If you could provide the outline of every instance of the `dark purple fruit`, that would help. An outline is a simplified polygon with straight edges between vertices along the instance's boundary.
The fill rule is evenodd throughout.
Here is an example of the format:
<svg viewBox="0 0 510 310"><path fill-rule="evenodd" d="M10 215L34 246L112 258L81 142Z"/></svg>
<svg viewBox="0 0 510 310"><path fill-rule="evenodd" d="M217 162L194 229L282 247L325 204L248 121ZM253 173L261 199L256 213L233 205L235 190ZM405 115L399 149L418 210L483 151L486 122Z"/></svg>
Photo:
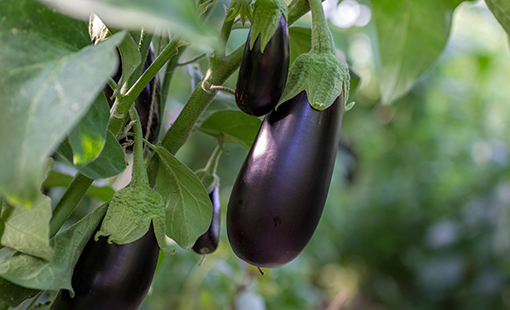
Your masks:
<svg viewBox="0 0 510 310"><path fill-rule="evenodd" d="M250 264L261 267L278 267L291 261L302 251L311 238L319 222L328 192L338 147L343 106L343 94L329 108L323 111L314 110L310 105L305 92L301 92L298 96L284 103L276 110L267 115L235 182L228 205L227 216L227 233L232 248L236 255Z"/></svg>
<svg viewBox="0 0 510 310"><path fill-rule="evenodd" d="M158 260L159 250L152 225L151 224L149 231L141 238L131 243L120 245L114 243L109 244L106 237L100 237L98 241L94 240L94 233L86 245L74 269L72 280L72 285L76 295L72 299L68 290L61 290L57 295L51 309L58 310L138 310L149 290Z"/></svg>
<svg viewBox="0 0 510 310"><path fill-rule="evenodd" d="M213 191L209 195L213 206L212 219L209 227L207 231L202 235L198 238L193 247L194 251L199 254L209 254L215 251L218 245L219 240L220 222L220 206L219 191L216 186Z"/></svg>
<svg viewBox="0 0 510 310"><path fill-rule="evenodd" d="M289 53L289 40L287 24L283 14L276 31L262 52L260 49L260 34L257 38L252 49L250 49L251 29L247 39L238 77L235 93L236 102L240 110L250 115L257 116L261 116L270 112L277 104L282 94L286 82L289 65L290 54Z"/></svg>

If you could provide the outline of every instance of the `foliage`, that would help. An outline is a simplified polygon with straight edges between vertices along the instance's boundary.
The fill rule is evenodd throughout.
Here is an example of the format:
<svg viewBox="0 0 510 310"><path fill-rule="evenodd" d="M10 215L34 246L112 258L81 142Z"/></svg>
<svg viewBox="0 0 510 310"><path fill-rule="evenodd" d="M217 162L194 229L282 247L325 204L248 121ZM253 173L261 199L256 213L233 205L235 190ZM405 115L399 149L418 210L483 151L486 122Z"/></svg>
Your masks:
<svg viewBox="0 0 510 310"><path fill-rule="evenodd" d="M106 212L107 203L129 182L132 158L117 141L126 137L125 118L134 99L155 75L161 82L163 121L158 144L145 149L148 184L164 199L165 221L166 246L176 250L162 253L151 291L142 309L325 309L328 305L336 309L506 309L510 303L508 286L510 205L508 115L509 58L505 31L509 31L508 1L488 0L484 2L387 0L327 0L324 5L336 51L362 78L360 89L348 99L357 103L343 118L341 143L328 199L319 227L303 253L287 266L268 270L265 276L236 258L229 246L223 225L218 249L199 266L200 257L188 249L210 224L210 202L207 192L194 172L204 167L218 144L224 152L218 167L223 217L234 179L262 121L238 112L232 96L211 89L210 85L234 88L248 31L244 15L239 19L233 12L250 12L249 2L240 0L238 8L226 0L206 1L0 0L0 159L0 309L27 305L35 295L34 303L50 300L59 288L71 289L71 271L83 246ZM294 0L288 4L291 63L313 47L308 1ZM102 89L108 83L114 87L114 107L108 112ZM152 43L157 57L152 66L142 74L143 59ZM371 11L371 21L347 28L339 18L364 18ZM119 64L125 69L118 85L110 80ZM126 221L134 226L147 216L133 213ZM90 11L98 15L90 21L98 27L89 30ZM68 218L61 230L57 219ZM195 63L183 66L189 58Z"/></svg>

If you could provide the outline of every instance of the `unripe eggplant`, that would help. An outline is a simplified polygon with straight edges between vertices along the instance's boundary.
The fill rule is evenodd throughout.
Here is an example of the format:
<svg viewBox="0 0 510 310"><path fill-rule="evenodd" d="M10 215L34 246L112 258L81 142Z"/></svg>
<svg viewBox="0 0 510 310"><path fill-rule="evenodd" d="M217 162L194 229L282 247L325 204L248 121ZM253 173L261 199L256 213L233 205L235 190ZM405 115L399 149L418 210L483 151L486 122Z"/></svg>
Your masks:
<svg viewBox="0 0 510 310"><path fill-rule="evenodd" d="M207 231L202 235L198 238L193 247L194 251L199 254L209 254L214 252L217 248L219 240L220 222L220 205L219 192L218 187L214 187L213 191L209 195L213 206L212 219L209 227Z"/></svg>
<svg viewBox="0 0 510 310"><path fill-rule="evenodd" d="M282 15L276 31L268 43L263 51L260 50L261 40L260 34L257 38L252 49L250 49L251 29L247 39L236 86L235 93L236 102L240 110L250 115L257 116L261 116L270 112L277 104L281 96L286 83L289 66L290 53L289 52L289 38L286 20Z"/></svg>
<svg viewBox="0 0 510 310"><path fill-rule="evenodd" d="M230 244L235 254L250 264L261 267L276 267L286 264L299 255L311 238L319 222L328 192L338 147L343 106L343 95L337 98L333 105L322 112L311 108L305 91L285 102L276 110L267 115L251 148L241 168L233 187L227 210L227 231Z"/></svg>
<svg viewBox="0 0 510 310"><path fill-rule="evenodd" d="M106 237L100 237L98 241L94 240L95 232L86 245L74 269L72 280L72 285L76 295L72 298L68 290L62 290L57 294L51 310L138 310L143 302L150 288L157 263L159 254L159 247L155 237L153 226L151 225L149 231L141 238L131 243L120 245L114 243L109 244ZM96 230L100 229L100 224Z"/></svg>

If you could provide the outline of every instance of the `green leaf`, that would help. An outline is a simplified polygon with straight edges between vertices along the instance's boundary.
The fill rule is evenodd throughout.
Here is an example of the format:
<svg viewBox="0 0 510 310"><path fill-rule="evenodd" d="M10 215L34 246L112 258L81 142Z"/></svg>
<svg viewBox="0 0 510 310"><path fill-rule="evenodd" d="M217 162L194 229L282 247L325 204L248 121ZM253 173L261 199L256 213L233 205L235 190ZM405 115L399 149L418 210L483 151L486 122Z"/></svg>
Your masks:
<svg viewBox="0 0 510 310"><path fill-rule="evenodd" d="M290 64L292 64L297 57L302 54L310 51L311 47L311 28L292 26L294 27L289 27L289 36L290 58Z"/></svg>
<svg viewBox="0 0 510 310"><path fill-rule="evenodd" d="M446 45L450 30L453 11L461 0L433 0L425 1L403 0L372 0L373 15L377 30L377 34L380 57L382 102L390 103L403 96L434 66Z"/></svg>
<svg viewBox="0 0 510 310"><path fill-rule="evenodd" d="M96 46L89 46L79 49L90 42L87 32L87 24L64 17L33 1L27 0L2 0L0 4L0 65L2 72L0 79L0 144L5 147L0 148L0 192L10 204L32 206L39 193L39 186L43 180L43 167L45 160L71 130L86 113L103 87L108 77L112 75L116 67L116 57L115 46L123 40L124 33L113 36L108 40Z"/></svg>
<svg viewBox="0 0 510 310"><path fill-rule="evenodd" d="M198 238L207 230L211 221L212 213L212 205L207 192L198 177L185 165L178 160L163 147L158 146L153 148L160 157L161 163L157 178L157 190L166 202L166 232L167 236L175 240L180 247L184 249L190 249Z"/></svg>
<svg viewBox="0 0 510 310"><path fill-rule="evenodd" d="M114 91L113 96L117 96L121 90L122 87L128 80L135 71L137 67L141 64L141 56L137 45L133 39L130 35L126 35L122 43L119 47L119 51L121 56L122 70L122 74L120 79L115 90Z"/></svg>
<svg viewBox="0 0 510 310"><path fill-rule="evenodd" d="M12 308L18 307L23 301L27 299L35 296L40 290L29 289L15 284L0 277L0 306L2 301Z"/></svg>
<svg viewBox="0 0 510 310"><path fill-rule="evenodd" d="M106 204L99 207L91 213L65 231L51 239L50 244L54 250L54 254L49 261L42 260L38 258L25 254L15 255L8 260L0 263L0 276L9 281L15 284L34 289L50 290L67 289L74 293L71 283L71 279L74 267L83 249L105 214L107 205Z"/></svg>
<svg viewBox="0 0 510 310"><path fill-rule="evenodd" d="M485 0L486 4L497 20L502 26L507 33L508 34L510 34L510 2L507 0Z"/></svg>
<svg viewBox="0 0 510 310"><path fill-rule="evenodd" d="M159 0L147 0L143 1L131 0L39 0L53 7L64 14L85 20L89 19L90 12L94 12L107 25L114 28L123 29L139 30L143 28L153 33L159 34L166 29L169 28L172 34L180 36L189 42L200 46L209 51L216 43L216 36L211 33L214 26L200 20L195 4L195 0L181 0L177 1Z"/></svg>
<svg viewBox="0 0 510 310"><path fill-rule="evenodd" d="M253 117L239 111L225 110L216 112L211 115L202 123L201 128L202 130L223 140L224 143L232 143L240 145L246 149L250 148L254 141L262 122L260 119Z"/></svg>
<svg viewBox="0 0 510 310"><path fill-rule="evenodd" d="M9 205L4 201L0 200L0 238L1 244L24 253L44 259L49 260L53 254L53 250L49 244L49 224L51 217L51 201L49 197L41 196L37 203L31 209L21 208L15 208Z"/></svg>
<svg viewBox="0 0 510 310"><path fill-rule="evenodd" d="M136 187L128 186L118 191L109 203L108 210L102 224L101 228L95 235L96 240L101 236L108 236L108 243L114 242L120 245L133 242L144 236L149 229L152 221L154 227L154 231L160 248L165 248L165 204L160 194L148 187Z"/></svg>
<svg viewBox="0 0 510 310"><path fill-rule="evenodd" d="M43 184L42 188L61 187L66 187L70 184L74 177L72 176L55 171L51 171L47 178ZM89 188L85 194L96 198L106 202L112 198L115 193L115 191L112 187L108 186L98 186L93 184Z"/></svg>
<svg viewBox="0 0 510 310"><path fill-rule="evenodd" d="M85 116L71 132L68 139L73 153L73 163L76 165L83 165L92 161L98 157L104 147L106 140L107 128L109 120L109 105L103 92L101 92L90 109Z"/></svg>
<svg viewBox="0 0 510 310"><path fill-rule="evenodd" d="M75 165L76 169L86 176L92 179L101 179L116 176L126 169L126 165L124 155L124 151L112 133L108 131L105 145L100 155L95 160L84 165ZM73 158L72 151L68 142L63 142L57 152L71 163Z"/></svg>

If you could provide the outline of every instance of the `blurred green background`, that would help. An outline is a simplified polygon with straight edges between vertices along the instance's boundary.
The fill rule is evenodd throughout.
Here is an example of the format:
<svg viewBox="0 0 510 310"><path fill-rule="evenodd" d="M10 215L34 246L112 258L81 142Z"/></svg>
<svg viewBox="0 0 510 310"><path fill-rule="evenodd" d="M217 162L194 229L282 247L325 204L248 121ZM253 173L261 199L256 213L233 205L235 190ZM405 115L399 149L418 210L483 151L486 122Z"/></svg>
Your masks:
<svg viewBox="0 0 510 310"><path fill-rule="evenodd" d="M176 254L162 253L152 288L142 309L228 309L235 310L288 309L344 309L361 310L410 309L510 309L510 181L509 166L510 66L507 36L483 2L464 3L455 11L452 31L447 47L437 64L407 95L391 105L381 104L377 67L368 8L349 0L352 11L341 16L335 15L336 1L327 0L326 7L338 50L363 78L361 87L353 99L357 103L343 118L342 141L328 198L322 218L315 234L302 254L288 265L275 269L266 269L266 276L234 256L226 237L225 220L226 207L232 185L247 152L239 146L227 145L228 152L222 156L218 170L221 182L222 222L220 247L199 266L202 256L176 247ZM193 170L203 168L217 142L196 131L177 156ZM174 78L166 114L169 126L193 89L188 67L180 67ZM233 31L229 46L232 50L245 42L248 29ZM210 108L235 108L232 96L220 94ZM221 5L217 5L211 19L221 24L224 12ZM182 59L191 58L199 52L189 49ZM298 24L308 26L311 18L305 15ZM235 88L235 74L228 81L227 86ZM199 63L203 71L208 64L205 59Z"/></svg>

